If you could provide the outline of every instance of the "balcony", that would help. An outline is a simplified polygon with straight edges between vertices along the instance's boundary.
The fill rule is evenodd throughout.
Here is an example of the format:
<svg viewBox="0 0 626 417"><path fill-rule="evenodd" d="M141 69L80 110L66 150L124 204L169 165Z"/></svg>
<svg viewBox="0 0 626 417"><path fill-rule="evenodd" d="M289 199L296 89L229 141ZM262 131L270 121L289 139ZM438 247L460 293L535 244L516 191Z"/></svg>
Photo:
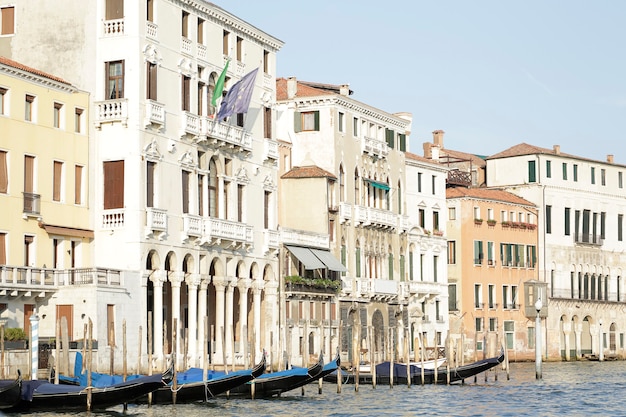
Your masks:
<svg viewBox="0 0 626 417"><path fill-rule="evenodd" d="M263 250L265 254L269 254L269 253L277 251L279 247L279 241L280 233L275 230L265 229L264 231Z"/></svg>
<svg viewBox="0 0 626 417"><path fill-rule="evenodd" d="M275 87L274 79L270 74L264 73L263 76L263 87L267 89L274 89Z"/></svg>
<svg viewBox="0 0 626 417"><path fill-rule="evenodd" d="M128 116L128 99L121 99L107 100L93 103L96 108L95 125L96 129L100 129L103 123L120 123L125 127L127 126Z"/></svg>
<svg viewBox="0 0 626 417"><path fill-rule="evenodd" d="M103 23L103 33L105 37L109 37L118 36L124 35L124 18L120 19L106 20Z"/></svg>
<svg viewBox="0 0 626 417"><path fill-rule="evenodd" d="M269 138L265 138L264 141L264 154L265 160L270 160L277 161L279 156L278 146L278 142L274 140Z"/></svg>
<svg viewBox="0 0 626 417"><path fill-rule="evenodd" d="M198 59L200 59L206 62L208 60L207 53L207 47L204 45L199 43L197 46L197 55Z"/></svg>
<svg viewBox="0 0 626 417"><path fill-rule="evenodd" d="M409 281L408 284L410 294L415 296L419 299L429 299L443 294L447 294L448 288L447 284L440 283L436 282L420 281Z"/></svg>
<svg viewBox="0 0 626 417"><path fill-rule="evenodd" d="M332 295L336 295L341 287L341 281L326 279L315 279L305 278L298 276L287 276L285 279L285 288L286 292L291 293L323 294Z"/></svg>
<svg viewBox="0 0 626 417"><path fill-rule="evenodd" d="M329 248L329 235L303 231L299 230L282 228L280 231L280 241L284 244L288 244L306 247L325 248Z"/></svg>
<svg viewBox="0 0 626 417"><path fill-rule="evenodd" d="M202 236L202 217L197 215L187 214L183 214L183 242L187 242L191 238L197 238Z"/></svg>
<svg viewBox="0 0 626 417"><path fill-rule="evenodd" d="M591 234L585 233L580 234L574 234L574 240L576 244L588 245L595 246L601 246L604 242L604 238L600 235Z"/></svg>
<svg viewBox="0 0 626 417"><path fill-rule="evenodd" d="M153 22L147 20L146 25L146 37L155 40L157 40L158 34L158 25Z"/></svg>
<svg viewBox="0 0 626 417"><path fill-rule="evenodd" d="M189 39L183 36L182 38L181 36L181 53L191 56L192 54L192 41Z"/></svg>
<svg viewBox="0 0 626 417"><path fill-rule="evenodd" d="M167 232L167 210L150 207L146 209L146 231L145 233L147 238L158 238L162 240Z"/></svg>
<svg viewBox="0 0 626 417"><path fill-rule="evenodd" d="M239 127L221 123L214 119L206 117L203 117L201 121L202 125L200 135L197 140L199 142L205 141L210 146L217 148L224 147L247 154L251 153L252 149L252 134Z"/></svg>
<svg viewBox="0 0 626 417"><path fill-rule="evenodd" d="M243 77L245 74L245 70L246 66L247 65L242 62L238 61L236 61L235 70L235 75L239 77Z"/></svg>
<svg viewBox="0 0 626 417"><path fill-rule="evenodd" d="M181 138L186 136L197 137L200 135L200 130L201 120L200 116L191 113L185 110L182 114L182 119L181 132L180 134Z"/></svg>
<svg viewBox="0 0 626 417"><path fill-rule="evenodd" d="M390 211L371 207L359 206L355 206L355 221L366 227L393 229L397 228L399 225L398 215Z"/></svg>
<svg viewBox="0 0 626 417"><path fill-rule="evenodd" d="M200 244L204 246L218 246L224 248L250 248L253 244L253 228L243 223L220 219L212 218L204 218L202 225L202 234Z"/></svg>
<svg viewBox="0 0 626 417"><path fill-rule="evenodd" d="M112 209L110 210L106 210L103 212L101 224L101 229L110 230L120 229L124 227L125 219L125 213L124 209Z"/></svg>
<svg viewBox="0 0 626 417"><path fill-rule="evenodd" d="M458 185L468 187L472 186L472 180L471 173L462 171L458 169L453 169L448 172L447 179L447 185Z"/></svg>
<svg viewBox="0 0 626 417"><path fill-rule="evenodd" d="M339 203L339 220L341 224L348 222L352 219L352 205L344 202Z"/></svg>
<svg viewBox="0 0 626 417"><path fill-rule="evenodd" d="M40 214L41 196L38 194L23 192L23 214L27 217L31 216L38 217Z"/></svg>
<svg viewBox="0 0 626 417"><path fill-rule="evenodd" d="M376 157L383 158L388 155L388 147L386 142L375 139L370 137L364 136L362 142L362 153L366 153Z"/></svg>
<svg viewBox="0 0 626 417"><path fill-rule="evenodd" d="M157 130L161 130L164 128L165 118L165 107L164 105L153 100L146 100L145 107L145 111L146 113L144 121L144 126L147 127L153 125L159 129Z"/></svg>

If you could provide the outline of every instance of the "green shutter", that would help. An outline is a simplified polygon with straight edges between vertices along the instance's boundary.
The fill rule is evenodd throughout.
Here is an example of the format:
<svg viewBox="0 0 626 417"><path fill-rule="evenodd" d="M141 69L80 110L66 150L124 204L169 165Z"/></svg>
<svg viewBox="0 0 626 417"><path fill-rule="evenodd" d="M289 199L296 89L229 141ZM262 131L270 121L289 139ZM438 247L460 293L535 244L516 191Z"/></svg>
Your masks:
<svg viewBox="0 0 626 417"><path fill-rule="evenodd" d="M393 130L385 128L386 137L386 141L388 146L393 149L394 147L394 139L395 133Z"/></svg>
<svg viewBox="0 0 626 417"><path fill-rule="evenodd" d="M360 248L357 247L356 249L355 260L355 273L357 278L362 276L361 275L360 271L361 269L361 263Z"/></svg>
<svg viewBox="0 0 626 417"><path fill-rule="evenodd" d="M535 161L528 161L528 173L529 183L533 183L536 182L536 172Z"/></svg>
<svg viewBox="0 0 626 417"><path fill-rule="evenodd" d="M302 121L301 117L302 117L300 112L294 112L294 131L297 133L302 131Z"/></svg>
<svg viewBox="0 0 626 417"><path fill-rule="evenodd" d="M406 135L404 134L399 134L399 145L400 151L405 152L406 150Z"/></svg>
<svg viewBox="0 0 626 417"><path fill-rule="evenodd" d="M319 111L315 111L314 114L314 129L315 131L319 131L320 130L319 115Z"/></svg>
<svg viewBox="0 0 626 417"><path fill-rule="evenodd" d="M393 280L393 255L391 254L389 254L389 280Z"/></svg>

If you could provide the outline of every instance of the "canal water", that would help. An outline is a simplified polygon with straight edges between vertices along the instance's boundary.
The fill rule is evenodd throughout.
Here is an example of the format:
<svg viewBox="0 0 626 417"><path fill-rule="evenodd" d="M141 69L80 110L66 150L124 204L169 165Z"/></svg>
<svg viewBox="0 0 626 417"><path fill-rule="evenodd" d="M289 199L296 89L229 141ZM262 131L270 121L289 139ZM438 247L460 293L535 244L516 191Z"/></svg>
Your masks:
<svg viewBox="0 0 626 417"><path fill-rule="evenodd" d="M356 393L353 385L343 385L339 395L335 384L324 383L322 393L318 395L318 384L307 386L303 397L300 389L284 394L279 398L260 400L216 398L206 403L145 406L131 406L124 412L121 406L97 413L33 413L28 415L35 417L68 416L135 416L140 417L277 416L468 416L626 416L626 362L609 362L543 363L541 380L535 379L535 363L511 364L509 379L500 367L497 371L497 381L494 372L489 372L487 382L481 374L475 383L473 379L462 385L414 385L410 387L397 385L392 388L380 385L373 389L371 385L361 385Z"/></svg>

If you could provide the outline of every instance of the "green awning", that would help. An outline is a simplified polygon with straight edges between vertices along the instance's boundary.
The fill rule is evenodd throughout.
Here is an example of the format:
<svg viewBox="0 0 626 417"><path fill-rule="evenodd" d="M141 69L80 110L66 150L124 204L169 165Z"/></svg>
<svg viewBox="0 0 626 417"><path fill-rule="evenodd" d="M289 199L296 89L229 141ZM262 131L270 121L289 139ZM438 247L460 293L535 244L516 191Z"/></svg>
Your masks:
<svg viewBox="0 0 626 417"><path fill-rule="evenodd" d="M387 191L390 189L389 185L376 181L370 179L366 180L375 188L381 189Z"/></svg>

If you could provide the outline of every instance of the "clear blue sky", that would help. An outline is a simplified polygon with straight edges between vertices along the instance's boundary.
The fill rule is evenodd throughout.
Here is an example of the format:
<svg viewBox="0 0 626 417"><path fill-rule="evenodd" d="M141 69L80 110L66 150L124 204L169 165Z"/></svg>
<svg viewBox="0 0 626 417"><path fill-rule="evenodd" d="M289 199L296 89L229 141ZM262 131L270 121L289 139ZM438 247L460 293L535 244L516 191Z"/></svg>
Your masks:
<svg viewBox="0 0 626 417"><path fill-rule="evenodd" d="M559 143L562 152L604 161L607 154L615 154L615 163L626 164L626 1L526 0L522 1L488 0L314 0L214 1L217 5L286 43L277 56L277 72L280 77L296 76L300 80L334 84L349 83L355 99L390 113L405 111L413 113L411 151L422 155L422 141L432 141L432 130L445 130L445 148L478 154L491 155L522 142L548 148Z"/></svg>

